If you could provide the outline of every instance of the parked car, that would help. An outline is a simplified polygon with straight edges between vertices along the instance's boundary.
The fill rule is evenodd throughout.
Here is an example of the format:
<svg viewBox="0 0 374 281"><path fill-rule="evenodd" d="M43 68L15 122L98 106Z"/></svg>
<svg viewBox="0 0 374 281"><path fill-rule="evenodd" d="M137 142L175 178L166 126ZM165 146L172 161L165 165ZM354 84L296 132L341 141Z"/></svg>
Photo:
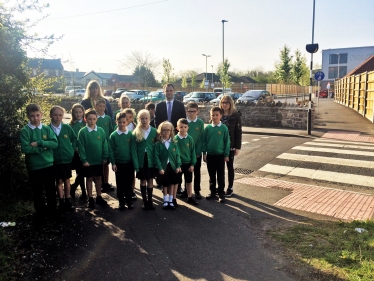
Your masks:
<svg viewBox="0 0 374 281"><path fill-rule="evenodd" d="M223 94L220 94L218 97L210 101L209 103L215 105L219 105L219 103L221 99L223 96ZM239 93L228 93L225 95L231 96L235 102L240 96L241 98L241 94Z"/></svg>
<svg viewBox="0 0 374 281"><path fill-rule="evenodd" d="M273 100L272 96L268 91L262 90L250 90L246 92L237 100L243 102L243 101L254 102L256 103L260 100L266 100L270 101Z"/></svg>
<svg viewBox="0 0 374 281"><path fill-rule="evenodd" d="M139 100L145 97L145 92L142 90L128 90L130 91L126 91L121 94L121 96L124 96L125 95L129 97L131 101L132 100Z"/></svg>
<svg viewBox="0 0 374 281"><path fill-rule="evenodd" d="M112 97L115 99L120 97L123 92L127 91L127 89L123 88L117 88L115 92L113 94L112 92Z"/></svg>
<svg viewBox="0 0 374 281"><path fill-rule="evenodd" d="M105 90L104 92L104 96L112 96L113 90Z"/></svg>
<svg viewBox="0 0 374 281"><path fill-rule="evenodd" d="M69 96L74 97L74 96L79 97L83 97L85 93L85 89L73 89L75 90L70 90L69 92Z"/></svg>
<svg viewBox="0 0 374 281"><path fill-rule="evenodd" d="M322 90L324 91L320 91L318 97L321 98L328 98L328 91L326 90ZM330 93L331 97L332 96L334 95L331 95L331 90Z"/></svg>
<svg viewBox="0 0 374 281"><path fill-rule="evenodd" d="M71 90L76 89L80 89L83 87L79 86L66 86L65 89L65 94L68 95L69 94Z"/></svg>
<svg viewBox="0 0 374 281"><path fill-rule="evenodd" d="M187 102L193 101L196 102L208 102L216 97L214 93L212 92L192 92L192 95L184 101Z"/></svg>
<svg viewBox="0 0 374 281"><path fill-rule="evenodd" d="M193 92L186 94L183 98L183 102L186 102L186 98L187 99L191 96Z"/></svg>
<svg viewBox="0 0 374 281"><path fill-rule="evenodd" d="M219 88L214 88L213 91L217 98L220 94L224 93L223 92L223 88L221 87L217 87ZM233 91L232 90L231 88L225 88L225 93L229 93Z"/></svg>
<svg viewBox="0 0 374 281"><path fill-rule="evenodd" d="M174 98L179 101L183 101L184 96L188 93L181 91L176 91L174 95Z"/></svg>
<svg viewBox="0 0 374 281"><path fill-rule="evenodd" d="M154 91L150 93L144 97L140 99L140 101L147 102L154 102L163 101L165 100L165 96L163 92L164 91Z"/></svg>

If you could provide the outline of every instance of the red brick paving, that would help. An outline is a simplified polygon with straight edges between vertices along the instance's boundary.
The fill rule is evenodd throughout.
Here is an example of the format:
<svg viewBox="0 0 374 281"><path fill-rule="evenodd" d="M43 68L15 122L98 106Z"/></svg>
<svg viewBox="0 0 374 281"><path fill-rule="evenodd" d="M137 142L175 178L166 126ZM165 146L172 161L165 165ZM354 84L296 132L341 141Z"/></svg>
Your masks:
<svg viewBox="0 0 374 281"><path fill-rule="evenodd" d="M350 131L329 131L323 135L322 138L337 139L341 140L345 140L361 142L369 142L374 143L374 138L373 136L369 136L361 135L360 132Z"/></svg>
<svg viewBox="0 0 374 281"><path fill-rule="evenodd" d="M288 208L325 215L344 220L370 220L374 214L374 197L368 194L354 192L317 186L295 183L273 179L269 179L256 177L244 177L235 181L239 183L263 187L266 188L280 188L288 190L292 190L292 193L275 203L275 206Z"/></svg>

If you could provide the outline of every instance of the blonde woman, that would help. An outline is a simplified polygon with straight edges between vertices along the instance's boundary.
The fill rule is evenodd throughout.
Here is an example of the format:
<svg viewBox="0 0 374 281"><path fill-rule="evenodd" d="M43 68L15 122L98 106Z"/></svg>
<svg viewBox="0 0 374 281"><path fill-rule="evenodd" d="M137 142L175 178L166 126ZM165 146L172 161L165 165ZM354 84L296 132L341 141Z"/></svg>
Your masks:
<svg viewBox="0 0 374 281"><path fill-rule="evenodd" d="M106 101L106 105L105 114L110 116L108 117L113 118L113 114L111 106L109 102L104 97L99 83L95 80L91 80L88 84L86 88L86 91L82 101L81 104L85 109L86 110L91 108L94 109L96 104L96 101L100 99L104 99Z"/></svg>

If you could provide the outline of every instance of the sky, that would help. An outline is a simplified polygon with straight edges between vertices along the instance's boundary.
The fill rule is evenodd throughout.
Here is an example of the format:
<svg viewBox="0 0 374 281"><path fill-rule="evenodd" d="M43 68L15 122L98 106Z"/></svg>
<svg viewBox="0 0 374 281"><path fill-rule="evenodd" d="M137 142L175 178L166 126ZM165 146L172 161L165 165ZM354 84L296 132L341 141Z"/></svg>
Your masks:
<svg viewBox="0 0 374 281"><path fill-rule="evenodd" d="M278 61L281 48L287 44L293 54L297 48L306 56L309 66L310 56L305 50L305 45L312 43L313 0L154 0L108 0L104 1L94 0L49 0L50 7L46 10L49 15L46 19L40 21L33 31L42 36L54 34L56 36L63 35L63 39L53 44L49 49L47 58L61 58L65 70L91 71L124 74L130 74L134 70L124 67L121 62L134 51L144 51L160 61L164 58L170 61L176 74L190 70L205 72L206 66L206 59L202 54L210 55L207 62L209 72L216 72L218 64L222 61L222 20L228 20L224 25L224 54L231 64L230 71L245 71L255 69L274 70L274 65ZM319 44L319 51L314 56L313 62L321 64L321 50L333 48L368 46L374 46L374 0L315 0L315 15L314 42ZM162 63L155 76L162 77ZM27 15L34 19L41 16L33 13ZM38 55L32 52L28 52L30 58Z"/></svg>

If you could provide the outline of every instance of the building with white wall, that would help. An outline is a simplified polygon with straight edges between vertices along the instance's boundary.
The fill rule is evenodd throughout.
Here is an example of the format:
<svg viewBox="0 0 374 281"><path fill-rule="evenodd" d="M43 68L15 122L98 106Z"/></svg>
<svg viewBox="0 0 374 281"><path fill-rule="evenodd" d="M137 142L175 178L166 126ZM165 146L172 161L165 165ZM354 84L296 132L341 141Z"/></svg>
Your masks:
<svg viewBox="0 0 374 281"><path fill-rule="evenodd" d="M348 73L350 72L374 54L374 46L368 46L366 47L356 47L346 48L328 49L322 50L322 72L324 72L325 76L324 80L321 83L321 89L325 91L328 81L333 89L335 79L344 77Z"/></svg>

